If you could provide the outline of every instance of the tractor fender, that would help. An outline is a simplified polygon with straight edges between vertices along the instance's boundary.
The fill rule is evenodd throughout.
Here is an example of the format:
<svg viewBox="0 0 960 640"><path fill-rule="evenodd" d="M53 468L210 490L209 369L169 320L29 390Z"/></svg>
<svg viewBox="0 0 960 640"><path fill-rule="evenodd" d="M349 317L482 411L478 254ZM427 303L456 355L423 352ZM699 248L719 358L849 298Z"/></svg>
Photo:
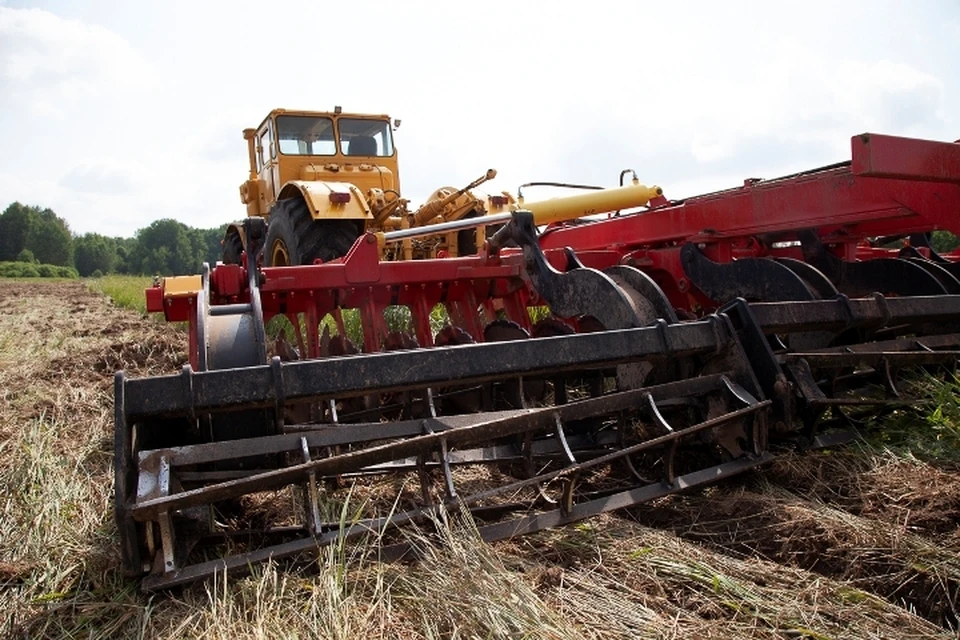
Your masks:
<svg viewBox="0 0 960 640"><path fill-rule="evenodd" d="M372 219L373 215L362 193L354 184L346 182L320 181L307 181L297 180L286 183L278 195L278 200L299 196L303 198L310 212L314 219L340 219L363 220ZM345 200L344 196L331 196L331 194L349 194L349 200Z"/></svg>

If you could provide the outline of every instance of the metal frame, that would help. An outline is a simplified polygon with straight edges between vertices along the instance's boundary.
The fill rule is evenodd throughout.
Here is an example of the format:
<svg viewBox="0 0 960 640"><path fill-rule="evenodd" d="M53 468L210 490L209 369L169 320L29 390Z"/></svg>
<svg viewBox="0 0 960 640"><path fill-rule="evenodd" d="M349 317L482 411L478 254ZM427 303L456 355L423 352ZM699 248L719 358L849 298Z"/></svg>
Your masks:
<svg viewBox="0 0 960 640"><path fill-rule="evenodd" d="M220 265L202 274L200 290L165 297L159 288L148 291L149 308L190 323L191 363L179 374L131 381L120 371L116 378L116 511L127 572L151 572L142 585L149 589L178 585L223 569L241 571L257 560L310 554L324 544L424 520L442 509L467 508L484 521L479 533L487 541L540 530L722 479L772 460L768 440L783 435L804 447L843 442L849 434L824 430L826 418L846 405L903 403L896 375L902 367L955 366L960 350L960 334L926 336L928 331L960 331L960 263L930 250L925 234L937 227L960 231L953 217L960 208L960 146L872 135L853 139L853 161L672 204L657 198L648 211L580 225L554 226L538 237L532 215L516 211L477 257L382 263L376 235L362 236L341 261L309 267L257 268L263 221L245 223L248 251L240 265ZM287 541L197 563L190 549L210 535L231 536L240 532L194 531L199 518L225 499L292 486L303 492L303 526L267 532ZM318 507L325 481L368 477L401 471L418 474L423 506L343 524L323 522ZM456 486L455 465L522 463L528 476L471 494ZM328 315L343 333L342 309L360 310L365 353L330 358L319 327ZM298 352L291 361L264 358L263 322L279 314L292 319ZM392 304L410 308L413 336L396 336L387 330L383 311ZM896 253L862 244L870 236L910 237L911 246ZM586 471L602 467L620 479L617 488L596 489L585 482ZM441 303L455 324L450 333L434 337L429 315ZM554 314L543 332L569 334L527 339L541 330L527 309L546 304ZM237 363L219 353L233 337L257 345ZM316 404L313 420L283 424L288 408ZM531 389L553 389L553 406L528 406ZM877 398L846 393L870 382L884 391ZM712 462L696 463L685 449L706 446ZM529 502L503 501L519 488L534 492ZM374 407L346 411L344 402L372 398ZM500 322L500 343L483 327ZM398 557L410 549L388 546L384 553ZM573 387L589 397L568 403ZM695 309L699 319L679 321Z"/></svg>

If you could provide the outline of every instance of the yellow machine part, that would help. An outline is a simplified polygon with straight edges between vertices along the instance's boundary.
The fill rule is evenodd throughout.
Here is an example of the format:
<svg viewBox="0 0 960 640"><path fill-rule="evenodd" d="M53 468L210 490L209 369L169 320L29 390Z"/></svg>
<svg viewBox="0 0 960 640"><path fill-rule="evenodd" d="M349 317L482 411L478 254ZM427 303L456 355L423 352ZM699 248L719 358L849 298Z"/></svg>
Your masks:
<svg viewBox="0 0 960 640"><path fill-rule="evenodd" d="M621 187L592 191L574 195L527 203L520 199L514 209L520 209L532 211L536 225L543 225L571 220L582 217L633 208L646 205L651 200L662 195L662 188L655 186L647 186L635 181L633 184Z"/></svg>
<svg viewBox="0 0 960 640"><path fill-rule="evenodd" d="M269 203L267 197L267 189L265 180L261 179L249 179L240 185L240 192L241 202L246 206L247 216L258 216L265 215L269 210Z"/></svg>
<svg viewBox="0 0 960 640"><path fill-rule="evenodd" d="M303 197L314 219L343 219L366 220L374 218L364 196L355 185L345 182L319 181L298 181L287 182L279 199L295 196L295 190ZM337 196L331 194L349 194L349 200L344 202L336 201Z"/></svg>
<svg viewBox="0 0 960 640"><path fill-rule="evenodd" d="M203 289L200 275L189 275L187 276L175 276L163 278L162 285L164 298L193 297L197 295Z"/></svg>
<svg viewBox="0 0 960 640"><path fill-rule="evenodd" d="M493 208L489 207L486 215L492 224L502 224L508 217L507 211L530 211L533 215L534 223L539 226L568 221L593 215L608 213L645 206L652 200L661 196L663 192L659 186L645 186L635 179L632 184L620 187L591 191L583 193L527 203L521 198L507 205L499 205ZM442 223L399 230L403 235L402 242L408 242L411 237L449 232ZM376 232L379 245L382 249L390 242L402 241L399 238L388 238L388 233ZM477 246L481 246L485 235L482 231L478 231Z"/></svg>

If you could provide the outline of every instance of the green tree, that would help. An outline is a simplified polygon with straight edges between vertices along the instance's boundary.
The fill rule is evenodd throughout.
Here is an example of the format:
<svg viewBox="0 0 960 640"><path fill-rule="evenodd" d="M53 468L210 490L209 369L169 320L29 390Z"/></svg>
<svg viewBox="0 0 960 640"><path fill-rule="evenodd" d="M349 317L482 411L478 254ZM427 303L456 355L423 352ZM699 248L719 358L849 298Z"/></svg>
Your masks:
<svg viewBox="0 0 960 640"><path fill-rule="evenodd" d="M25 206L18 202L13 202L0 216L0 260L13 260L25 249L29 249L40 263L62 266L73 266L73 239L67 223L48 208L42 209L36 206Z"/></svg>
<svg viewBox="0 0 960 640"><path fill-rule="evenodd" d="M88 233L74 239L74 245L75 254L74 260L77 271L83 277L88 277L98 270L102 273L113 273L118 261L118 254L116 241L112 238L93 233Z"/></svg>
<svg viewBox="0 0 960 640"><path fill-rule="evenodd" d="M224 224L216 228L198 230L202 238L203 254L203 261L209 263L212 267L219 260L221 260L223 248L221 244L228 225Z"/></svg>
<svg viewBox="0 0 960 640"><path fill-rule="evenodd" d="M37 213L38 218L36 224L32 226L28 237L27 246L33 251L39 263L73 267L73 239L72 234L66 221L59 217L50 209L43 209Z"/></svg>
<svg viewBox="0 0 960 640"><path fill-rule="evenodd" d="M116 272L126 274L139 274L139 259L137 255L138 245L136 238L130 238L112 237L116 250L116 262L115 266Z"/></svg>
<svg viewBox="0 0 960 640"><path fill-rule="evenodd" d="M8 206L0 216L0 261L15 261L20 252L27 248L28 238L31 234L31 229L36 223L38 208L25 206L18 202L14 202Z"/></svg>
<svg viewBox="0 0 960 640"><path fill-rule="evenodd" d="M201 259L198 253L195 230L173 219L160 219L137 232L136 265L140 273L149 274L180 275L196 273L199 269Z"/></svg>
<svg viewBox="0 0 960 640"><path fill-rule="evenodd" d="M27 248L22 249L16 257L16 262L35 264L38 262L32 251Z"/></svg>
<svg viewBox="0 0 960 640"><path fill-rule="evenodd" d="M88 233L74 237L71 233L68 224L51 210L14 202L0 215L0 261L16 261L21 254L25 257L31 255L36 262L75 268L84 278L95 272L113 273L177 275L199 273L203 261L214 265L222 253L221 241L227 225L206 229L194 228L172 219L158 220L137 231L133 238L109 237L94 233Z"/></svg>

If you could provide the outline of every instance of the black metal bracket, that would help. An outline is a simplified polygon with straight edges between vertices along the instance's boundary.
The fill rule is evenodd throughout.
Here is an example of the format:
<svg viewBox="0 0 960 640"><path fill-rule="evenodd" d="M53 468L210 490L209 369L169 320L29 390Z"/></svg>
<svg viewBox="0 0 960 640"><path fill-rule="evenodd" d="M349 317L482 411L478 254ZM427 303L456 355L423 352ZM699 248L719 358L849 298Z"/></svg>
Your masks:
<svg viewBox="0 0 960 640"><path fill-rule="evenodd" d="M849 262L842 260L827 249L815 231L808 229L798 231L797 236L801 243L804 260L825 274L836 286L840 292L853 297L867 296L875 292L890 293L905 296L930 295L942 295L948 293L946 289L937 278L922 267L910 261L894 258L879 258L858 262Z"/></svg>
<svg viewBox="0 0 960 640"><path fill-rule="evenodd" d="M694 244L688 243L681 248L680 257L685 274L696 287L709 297L721 303L738 298L769 301L804 300L814 299L813 295L802 279L788 267L771 259L759 258L746 258L723 264L714 262L701 253Z"/></svg>
<svg viewBox="0 0 960 640"><path fill-rule="evenodd" d="M632 328L640 326L639 315L634 303L612 279L598 270L582 267L571 250L566 251L567 267L575 267L566 272L559 271L550 264L539 246L533 215L530 211L516 211L511 220L495 233L489 241L490 247L496 250L512 242L522 248L525 260L525 268L534 288L557 316L569 318L585 315L594 316L608 330Z"/></svg>

